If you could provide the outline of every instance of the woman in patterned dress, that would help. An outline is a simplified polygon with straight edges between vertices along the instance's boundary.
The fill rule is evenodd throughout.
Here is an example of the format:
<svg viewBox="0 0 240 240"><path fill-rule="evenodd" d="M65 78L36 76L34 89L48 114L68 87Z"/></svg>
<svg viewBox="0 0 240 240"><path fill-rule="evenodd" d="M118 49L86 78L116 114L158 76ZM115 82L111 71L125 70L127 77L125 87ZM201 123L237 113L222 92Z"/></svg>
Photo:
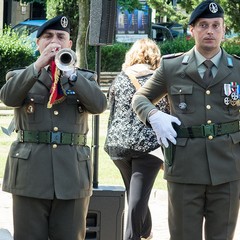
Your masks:
<svg viewBox="0 0 240 240"><path fill-rule="evenodd" d="M119 170L123 179L127 194L128 206L127 221L124 240L139 240L152 238L152 221L148 203L150 195L154 182L159 171L163 165L163 161L158 157L150 153L159 147L155 134L151 128L144 125L137 117L131 106L132 98L137 89L142 86L159 66L161 55L159 47L153 40L146 38L137 40L126 54L125 61L122 66L122 70L113 82L109 90L108 95L110 114L109 118L107 136L105 144L105 150ZM161 111L170 112L166 96L161 101L156 104Z"/></svg>

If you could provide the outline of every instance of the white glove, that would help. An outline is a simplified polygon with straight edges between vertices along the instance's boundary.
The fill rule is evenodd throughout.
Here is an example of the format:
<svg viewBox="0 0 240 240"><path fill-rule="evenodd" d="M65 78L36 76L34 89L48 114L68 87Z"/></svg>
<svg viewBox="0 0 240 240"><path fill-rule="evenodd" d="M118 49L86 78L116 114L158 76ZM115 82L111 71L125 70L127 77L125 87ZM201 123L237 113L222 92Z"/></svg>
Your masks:
<svg viewBox="0 0 240 240"><path fill-rule="evenodd" d="M74 73L75 73L76 70L74 68L68 71L63 71L63 75L67 77L68 78Z"/></svg>
<svg viewBox="0 0 240 240"><path fill-rule="evenodd" d="M172 123L176 123L177 125L181 125L181 123L179 119L175 117L160 111L158 111L149 117L149 121L153 129L156 134L157 138L159 144L163 145L167 148L169 145L168 140L174 144L176 144L176 140L177 134L172 125Z"/></svg>

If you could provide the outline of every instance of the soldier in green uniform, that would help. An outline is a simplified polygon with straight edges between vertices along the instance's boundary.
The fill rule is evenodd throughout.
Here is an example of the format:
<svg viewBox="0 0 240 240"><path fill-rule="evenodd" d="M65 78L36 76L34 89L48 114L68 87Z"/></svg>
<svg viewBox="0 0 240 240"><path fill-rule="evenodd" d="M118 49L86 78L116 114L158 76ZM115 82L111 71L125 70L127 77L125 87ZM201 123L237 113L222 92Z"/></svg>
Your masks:
<svg viewBox="0 0 240 240"><path fill-rule="evenodd" d="M86 224L86 217L88 209L89 199L92 193L92 165L90 157L90 149L86 144L86 137L88 130L88 114L101 114L106 109L107 103L106 98L100 89L96 81L96 73L74 67L59 72L55 64L55 55L62 49L71 47L69 18L62 16L57 16L40 27L37 34L37 44L40 55L37 61L24 69L9 71L6 77L7 81L0 91L0 98L3 103L14 108L15 128L18 136L17 140L12 143L7 161L3 183L3 190L12 193L13 201L14 240L46 240L50 239L67 240L85 240Z"/></svg>
<svg viewBox="0 0 240 240"><path fill-rule="evenodd" d="M163 57L159 68L155 73L135 95L133 99L133 107L142 121L153 128L164 149L165 161L165 170L164 177L167 181L169 198L169 227L171 240L203 240L202 229L204 224L205 240L229 240L233 238L239 211L240 180L240 128L239 124L240 112L240 59L228 54L220 45L225 33L224 18L224 11L218 3L211 0L201 2L192 13L189 22L191 34L195 41L195 46L189 52ZM154 107L154 103L168 93L171 111L169 115L158 110Z"/></svg>

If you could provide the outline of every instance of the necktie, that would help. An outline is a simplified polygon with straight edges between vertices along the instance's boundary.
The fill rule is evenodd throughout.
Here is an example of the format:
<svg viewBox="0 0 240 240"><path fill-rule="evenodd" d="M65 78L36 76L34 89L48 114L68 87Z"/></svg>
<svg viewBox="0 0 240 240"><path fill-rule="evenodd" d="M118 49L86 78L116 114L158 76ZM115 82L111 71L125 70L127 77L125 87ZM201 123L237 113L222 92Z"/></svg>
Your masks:
<svg viewBox="0 0 240 240"><path fill-rule="evenodd" d="M203 79L205 82L212 82L210 81L214 78L213 77L211 69L214 64L211 60L205 60L203 63L206 67L207 68L204 74Z"/></svg>

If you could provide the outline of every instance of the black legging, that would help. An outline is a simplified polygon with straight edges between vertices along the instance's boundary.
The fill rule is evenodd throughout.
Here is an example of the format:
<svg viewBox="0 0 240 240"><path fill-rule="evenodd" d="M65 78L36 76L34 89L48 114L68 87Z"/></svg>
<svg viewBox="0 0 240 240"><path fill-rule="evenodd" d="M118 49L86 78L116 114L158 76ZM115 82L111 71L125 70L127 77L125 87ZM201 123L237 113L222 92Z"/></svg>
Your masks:
<svg viewBox="0 0 240 240"><path fill-rule="evenodd" d="M148 204L149 199L154 182L162 164L162 160L154 155L141 153L137 155L127 156L123 159L119 160L114 160L115 165L117 166L122 176L126 189L127 193L128 207L128 212L126 228L124 240L140 240L142 237L147 238L151 234L152 224L151 214L149 209Z"/></svg>

